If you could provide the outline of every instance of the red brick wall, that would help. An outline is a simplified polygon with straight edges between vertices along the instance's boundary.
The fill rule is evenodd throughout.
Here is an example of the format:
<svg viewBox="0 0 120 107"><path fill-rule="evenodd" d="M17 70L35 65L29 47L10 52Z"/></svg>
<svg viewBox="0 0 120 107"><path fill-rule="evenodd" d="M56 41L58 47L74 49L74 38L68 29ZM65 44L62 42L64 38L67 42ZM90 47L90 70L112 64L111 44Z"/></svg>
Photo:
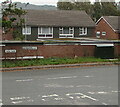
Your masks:
<svg viewBox="0 0 120 107"><path fill-rule="evenodd" d="M100 38L103 39L120 39L118 34L113 31L113 30L107 23L104 19L101 19L99 23L97 24L95 32L100 31ZM106 33L106 35L104 37L102 34L103 31L107 32Z"/></svg>
<svg viewBox="0 0 120 107"><path fill-rule="evenodd" d="M6 46L2 48L3 50L3 57L17 57L32 56L44 56L45 58L52 57L78 57L76 56L80 57L89 56L94 56L94 50L95 46L89 46L73 45L38 45L38 50L25 50L21 48L24 46ZM4 50L11 50L9 49L14 49L18 52L14 53L5 53ZM34 46L36 45L32 45L30 46Z"/></svg>
<svg viewBox="0 0 120 107"><path fill-rule="evenodd" d="M3 46L2 51L3 58L4 57L18 57L33 56L43 56L44 58L53 57L74 57L72 58L77 57L94 57L95 49L96 46L94 45L83 45L85 46L81 45L30 45L31 46L36 46L39 48L36 50L26 50L21 47L25 46L23 47L28 46L28 45L21 45L23 46L19 45L14 46L10 45L12 46ZM115 43L114 50L115 57L120 57L120 45L116 44ZM6 53L3 51L7 50L11 50L14 49L18 52L14 53Z"/></svg>
<svg viewBox="0 0 120 107"><path fill-rule="evenodd" d="M5 46L1 49L3 50L2 53L3 57L7 57L5 58L10 57L18 57L31 56L37 56L38 52L37 54L37 50L26 50L22 48L23 46L17 45L15 46ZM18 52L14 53L5 53L5 50L11 50L14 49ZM36 46L34 45L30 45L31 46ZM24 45L24 46L28 46L28 45ZM39 55L41 54L40 52Z"/></svg>
<svg viewBox="0 0 120 107"><path fill-rule="evenodd" d="M82 56L80 57L87 56L94 56L94 50L95 46L88 46L74 45L44 45L39 47L40 49L39 50L40 52L38 53L40 53L45 57L71 57L80 56L78 57Z"/></svg>

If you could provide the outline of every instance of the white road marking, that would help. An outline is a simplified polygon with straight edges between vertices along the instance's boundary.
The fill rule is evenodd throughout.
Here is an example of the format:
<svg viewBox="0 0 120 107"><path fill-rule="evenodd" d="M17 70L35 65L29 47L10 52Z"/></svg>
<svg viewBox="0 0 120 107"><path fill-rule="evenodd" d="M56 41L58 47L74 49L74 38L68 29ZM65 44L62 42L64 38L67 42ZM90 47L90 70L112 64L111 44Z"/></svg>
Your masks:
<svg viewBox="0 0 120 107"><path fill-rule="evenodd" d="M83 76L87 78L93 77L95 76L91 76L87 75L89 76Z"/></svg>
<svg viewBox="0 0 120 107"><path fill-rule="evenodd" d="M13 101L14 100L18 100L29 99L31 97L15 97L13 98L9 98Z"/></svg>
<svg viewBox="0 0 120 107"><path fill-rule="evenodd" d="M56 97L60 96L56 94L53 94L49 95L45 95L41 96L44 98L49 97Z"/></svg>
<svg viewBox="0 0 120 107"><path fill-rule="evenodd" d="M57 84L44 84L44 87L54 87L54 88L58 87L71 88L75 86L71 85L66 86L65 84L65 86Z"/></svg>
<svg viewBox="0 0 120 107"><path fill-rule="evenodd" d="M16 80L16 82L26 82L33 81L33 79L27 79L23 80Z"/></svg>
<svg viewBox="0 0 120 107"><path fill-rule="evenodd" d="M113 90L110 92L117 93L120 91L113 91Z"/></svg>
<svg viewBox="0 0 120 107"><path fill-rule="evenodd" d="M108 104L103 102L102 104L104 105L108 105Z"/></svg>
<svg viewBox="0 0 120 107"><path fill-rule="evenodd" d="M42 99L40 100L45 101L46 101L48 100Z"/></svg>
<svg viewBox="0 0 120 107"><path fill-rule="evenodd" d="M69 76L67 77L62 77L50 78L46 78L49 79L68 79L73 78L77 78L77 76Z"/></svg>
<svg viewBox="0 0 120 107"><path fill-rule="evenodd" d="M73 99L75 98L71 96L69 98Z"/></svg>
<svg viewBox="0 0 120 107"><path fill-rule="evenodd" d="M13 101L10 103L17 104L22 103L24 101Z"/></svg>
<svg viewBox="0 0 120 107"><path fill-rule="evenodd" d="M75 86L78 87L93 87L90 85L77 85L79 86Z"/></svg>
<svg viewBox="0 0 120 107"><path fill-rule="evenodd" d="M63 100L65 98L53 98L56 100Z"/></svg>
<svg viewBox="0 0 120 107"><path fill-rule="evenodd" d="M0 100L0 106L3 105L1 98Z"/></svg>
<svg viewBox="0 0 120 107"><path fill-rule="evenodd" d="M110 94L110 92L101 91L99 92L87 92L90 94Z"/></svg>
<svg viewBox="0 0 120 107"><path fill-rule="evenodd" d="M94 98L90 96L88 96L82 93L69 93L65 95L72 97L70 96L72 95L81 95L80 98L86 98L90 99L94 101L99 101L99 100Z"/></svg>
<svg viewBox="0 0 120 107"><path fill-rule="evenodd" d="M98 92L98 94L107 94L109 92Z"/></svg>

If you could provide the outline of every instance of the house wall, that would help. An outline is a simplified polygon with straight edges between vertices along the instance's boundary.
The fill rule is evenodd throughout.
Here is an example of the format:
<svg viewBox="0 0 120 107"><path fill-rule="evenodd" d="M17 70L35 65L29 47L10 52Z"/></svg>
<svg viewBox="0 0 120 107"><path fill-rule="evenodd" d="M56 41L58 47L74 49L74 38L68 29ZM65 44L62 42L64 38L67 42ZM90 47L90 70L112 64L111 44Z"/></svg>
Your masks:
<svg viewBox="0 0 120 107"><path fill-rule="evenodd" d="M100 38L103 39L120 39L118 33L115 33L113 30L107 23L104 19L101 19L99 23L96 25L96 29L95 32L100 31ZM102 34L103 31L107 32L106 33L106 35L104 37Z"/></svg>
<svg viewBox="0 0 120 107"><path fill-rule="evenodd" d="M59 38L59 27L54 27L53 30L53 38Z"/></svg>
<svg viewBox="0 0 120 107"><path fill-rule="evenodd" d="M95 32L94 34L95 30L95 27L94 27L89 28L91 27L87 28L87 35L79 35L79 27L75 27L74 32L74 37L95 37Z"/></svg>
<svg viewBox="0 0 120 107"><path fill-rule="evenodd" d="M32 27L31 30L31 35L25 35L27 36L27 40L32 41L39 39L38 38L38 27Z"/></svg>
<svg viewBox="0 0 120 107"><path fill-rule="evenodd" d="M95 28L94 27L92 28L88 28L87 32L88 30L87 35L79 35L79 27L74 27L74 37L94 37L95 36L94 33ZM39 39L38 36L38 27L32 27L31 30L31 35L27 35L27 40L31 41L35 41L35 40ZM59 38L59 27L53 27L53 38ZM20 32L22 32L21 29ZM41 39L41 38L40 37L40 39ZM45 39L45 38L44 37L44 39Z"/></svg>

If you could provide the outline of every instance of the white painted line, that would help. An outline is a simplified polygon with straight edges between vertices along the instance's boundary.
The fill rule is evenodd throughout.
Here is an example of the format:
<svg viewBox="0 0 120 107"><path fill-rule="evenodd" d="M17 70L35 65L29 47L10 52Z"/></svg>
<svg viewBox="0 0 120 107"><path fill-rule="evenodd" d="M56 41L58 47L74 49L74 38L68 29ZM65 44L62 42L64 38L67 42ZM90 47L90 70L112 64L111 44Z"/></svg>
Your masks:
<svg viewBox="0 0 120 107"><path fill-rule="evenodd" d="M70 97L68 98L74 99L74 97Z"/></svg>
<svg viewBox="0 0 120 107"><path fill-rule="evenodd" d="M65 95L68 95L66 96L77 95L82 95L79 97L83 98L87 98L94 101L99 101L99 100L94 98L90 96L88 96L82 93L69 93Z"/></svg>
<svg viewBox="0 0 120 107"><path fill-rule="evenodd" d="M20 100L25 99L29 99L31 97L15 97L13 98L9 98L12 100Z"/></svg>
<svg viewBox="0 0 120 107"><path fill-rule="evenodd" d="M0 106L4 104L2 103L0 103Z"/></svg>
<svg viewBox="0 0 120 107"><path fill-rule="evenodd" d="M110 92L117 93L120 91L113 91L113 90Z"/></svg>
<svg viewBox="0 0 120 107"><path fill-rule="evenodd" d="M104 105L108 105L108 104L103 102L102 104Z"/></svg>
<svg viewBox="0 0 120 107"><path fill-rule="evenodd" d="M77 78L77 76L70 76L68 77L62 77L50 78L46 78L49 79L68 79L73 78Z"/></svg>
<svg viewBox="0 0 120 107"><path fill-rule="evenodd" d="M87 75L89 76L83 76L87 78L93 77L95 76L91 76Z"/></svg>
<svg viewBox="0 0 120 107"><path fill-rule="evenodd" d="M103 91L99 92L87 92L90 94L109 94L109 92L106 92Z"/></svg>
<svg viewBox="0 0 120 107"><path fill-rule="evenodd" d="M65 98L53 98L56 100L63 100Z"/></svg>
<svg viewBox="0 0 120 107"><path fill-rule="evenodd" d="M16 82L26 82L33 81L33 79L28 79L24 80L16 80Z"/></svg>
<svg viewBox="0 0 120 107"><path fill-rule="evenodd" d="M42 99L40 100L45 101L46 101L48 100Z"/></svg>
<svg viewBox="0 0 120 107"><path fill-rule="evenodd" d="M17 104L22 103L24 101L14 101L10 103Z"/></svg>
<svg viewBox="0 0 120 107"><path fill-rule="evenodd" d="M77 85L79 86L75 86L78 87L93 87L90 85Z"/></svg>
<svg viewBox="0 0 120 107"><path fill-rule="evenodd" d="M56 97L60 96L56 94L53 94L49 95L45 95L41 96L44 98L49 97Z"/></svg>

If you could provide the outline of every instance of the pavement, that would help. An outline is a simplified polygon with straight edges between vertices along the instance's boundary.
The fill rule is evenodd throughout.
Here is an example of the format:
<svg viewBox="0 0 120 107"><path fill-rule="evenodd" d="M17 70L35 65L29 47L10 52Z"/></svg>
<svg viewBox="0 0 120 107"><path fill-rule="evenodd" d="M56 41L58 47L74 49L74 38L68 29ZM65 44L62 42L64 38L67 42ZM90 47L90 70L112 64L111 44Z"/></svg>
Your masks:
<svg viewBox="0 0 120 107"><path fill-rule="evenodd" d="M23 70L27 70L38 69L46 69L55 68L59 68L72 67L79 67L92 66L97 66L110 65L119 65L120 63L118 62L99 62L95 63L88 63L74 64L67 64L53 65L45 65L41 66L43 65L38 66L34 66L20 67L6 68L2 68L1 70L2 72L9 71Z"/></svg>

